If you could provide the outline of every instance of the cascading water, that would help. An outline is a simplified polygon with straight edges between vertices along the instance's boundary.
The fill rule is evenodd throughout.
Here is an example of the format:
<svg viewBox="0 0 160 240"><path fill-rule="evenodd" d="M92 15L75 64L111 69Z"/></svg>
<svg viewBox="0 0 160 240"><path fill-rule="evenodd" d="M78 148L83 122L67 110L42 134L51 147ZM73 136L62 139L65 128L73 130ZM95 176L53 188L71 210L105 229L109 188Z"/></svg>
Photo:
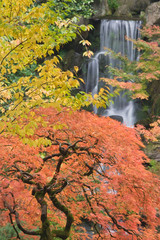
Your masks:
<svg viewBox="0 0 160 240"><path fill-rule="evenodd" d="M139 30L141 23L140 21L135 21L113 20L102 20L100 28L100 51L89 61L88 66L86 86L86 92L92 92L93 96L98 93L99 85L99 77L105 77L111 78L110 73L104 70L106 65L119 68L122 65L119 59L115 59L109 54L105 55L106 51L105 48L108 48L112 50L117 53L121 52L120 53L127 56L129 60L133 61L137 61L139 57L138 52L134 47L132 41L126 40L126 37L133 39L139 38ZM118 97L114 98L114 103L109 106L110 107L102 112L101 111L101 115L106 116L117 115L122 117L125 125L129 126L133 126L136 120L135 115L134 101L128 99L127 95L122 92ZM95 114L99 111L94 107Z"/></svg>

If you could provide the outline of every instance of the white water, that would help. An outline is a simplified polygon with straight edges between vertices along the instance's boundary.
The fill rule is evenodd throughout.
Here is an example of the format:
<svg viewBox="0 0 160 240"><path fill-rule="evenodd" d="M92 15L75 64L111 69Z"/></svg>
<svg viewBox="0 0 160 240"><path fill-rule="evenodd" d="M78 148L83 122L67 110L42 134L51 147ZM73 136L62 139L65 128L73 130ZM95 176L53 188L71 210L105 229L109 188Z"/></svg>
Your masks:
<svg viewBox="0 0 160 240"><path fill-rule="evenodd" d="M138 52L133 46L133 42L126 40L126 37L133 39L139 38L139 30L141 23L140 21L135 21L113 20L102 20L100 28L100 51L90 60L88 64L88 68L86 86L86 92L92 92L93 96L98 93L100 87L99 84L99 77L107 77L112 78L108 72L105 72L105 65L109 65L113 67L120 67L120 60L112 58L110 54L105 55L106 51L105 48L108 48L112 50L117 53L121 52L120 53L127 56L129 60L133 61L137 61L139 57ZM124 124L128 126L133 126L136 121L135 112L135 108L133 100L128 100L127 95L122 92L118 97L114 98L114 104L111 104L108 109L107 109L100 113L105 116L118 115L123 117ZM99 111L94 107L95 114Z"/></svg>

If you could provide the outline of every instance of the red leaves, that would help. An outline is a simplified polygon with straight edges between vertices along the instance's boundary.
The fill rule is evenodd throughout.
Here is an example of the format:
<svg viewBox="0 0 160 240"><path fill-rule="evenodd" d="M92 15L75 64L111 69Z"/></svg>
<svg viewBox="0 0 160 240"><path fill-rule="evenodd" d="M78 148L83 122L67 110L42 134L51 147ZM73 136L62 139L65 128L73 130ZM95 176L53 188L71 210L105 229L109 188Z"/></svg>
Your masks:
<svg viewBox="0 0 160 240"><path fill-rule="evenodd" d="M51 144L47 146L42 146L34 148L24 144L16 137L4 136L0 138L1 143L0 147L1 151L1 178L2 184L0 189L3 196L13 191L18 212L23 214L23 219L30 227L36 223L39 225L40 221L39 206L32 191L35 187L44 194L48 205L49 219L54 222L56 227L64 227L66 220L65 215L53 206L48 197L49 191L52 191L61 203L73 214L75 221L75 226L80 223L82 218L86 218L95 224L100 224L101 228L98 231L99 239L107 239L111 234L117 239L136 239L138 235L147 238L151 233L155 234L155 228L159 222L159 218L156 217L156 209L159 209L159 180L144 168L143 163L148 160L144 153L139 149L143 146L134 129L128 128L109 118L99 117L85 111L69 113L65 109L60 113L56 112L53 108L43 109L42 108L35 111L35 117L42 116L48 121L48 126L42 126L41 123L32 138L37 139L41 137L49 139ZM145 215L147 230L141 226L141 215ZM63 129L54 129L52 126L58 122L63 124ZM73 231L73 237L79 238L78 233ZM83 239L82 233L80 233L81 239ZM33 222L29 221L32 216Z"/></svg>
<svg viewBox="0 0 160 240"><path fill-rule="evenodd" d="M160 26L154 25L153 26L149 26L143 27L143 29L141 31L144 36L151 37L160 35Z"/></svg>

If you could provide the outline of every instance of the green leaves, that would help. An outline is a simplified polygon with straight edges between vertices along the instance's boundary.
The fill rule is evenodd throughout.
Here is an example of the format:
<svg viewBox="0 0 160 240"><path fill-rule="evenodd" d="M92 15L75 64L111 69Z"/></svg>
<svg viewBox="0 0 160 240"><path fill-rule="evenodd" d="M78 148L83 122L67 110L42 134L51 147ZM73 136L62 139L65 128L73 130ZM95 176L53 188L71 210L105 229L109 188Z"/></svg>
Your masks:
<svg viewBox="0 0 160 240"><path fill-rule="evenodd" d="M109 7L113 14L115 12L119 5L118 2L118 0L107 0L108 4Z"/></svg>
<svg viewBox="0 0 160 240"><path fill-rule="evenodd" d="M54 8L58 13L61 12L62 16L65 18L71 18L75 16L83 16L84 18L88 18L92 15L93 11L93 9L92 5L94 1L95 0L85 0L81 1L77 0L50 0L51 9L52 8Z"/></svg>

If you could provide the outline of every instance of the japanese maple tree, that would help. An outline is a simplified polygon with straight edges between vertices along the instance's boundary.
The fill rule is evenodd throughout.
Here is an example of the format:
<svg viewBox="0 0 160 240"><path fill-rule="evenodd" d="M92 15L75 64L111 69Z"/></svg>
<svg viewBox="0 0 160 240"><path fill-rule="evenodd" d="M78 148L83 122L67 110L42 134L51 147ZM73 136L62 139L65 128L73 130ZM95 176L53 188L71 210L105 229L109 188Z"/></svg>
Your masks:
<svg viewBox="0 0 160 240"><path fill-rule="evenodd" d="M127 128L111 118L100 117L84 111L76 111L71 113L67 108L60 112L52 108L40 108L32 112L32 119L37 118L42 115L45 123L38 123L37 129L33 132L28 132L28 144L22 143L23 138L7 133L0 136L0 158L1 162L0 169L0 177L1 185L0 190L1 196L0 200L1 214L0 222L3 225L10 221L15 229L19 228L25 236L30 235L36 239L46 240L57 239L87 239L87 233L82 223L85 220L89 221L93 227L93 232L92 239L144 239L142 240L160 239L159 233L156 229L160 222L159 215L159 196L160 192L159 183L159 179L150 172L145 169L144 165L148 160L142 150L143 145L136 133L134 129ZM21 119L20 124L22 129L28 126L27 119ZM17 239L21 235L17 233Z"/></svg>

